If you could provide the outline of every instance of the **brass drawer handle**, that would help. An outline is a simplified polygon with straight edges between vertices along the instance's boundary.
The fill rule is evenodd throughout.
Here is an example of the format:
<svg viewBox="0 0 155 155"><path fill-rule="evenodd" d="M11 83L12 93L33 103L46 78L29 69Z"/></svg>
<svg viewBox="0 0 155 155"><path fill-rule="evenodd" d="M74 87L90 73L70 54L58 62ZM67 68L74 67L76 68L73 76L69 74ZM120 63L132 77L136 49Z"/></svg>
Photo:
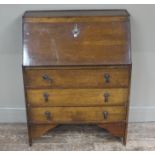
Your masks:
<svg viewBox="0 0 155 155"><path fill-rule="evenodd" d="M107 120L108 118L109 113L106 111L104 111L103 114L104 119Z"/></svg>
<svg viewBox="0 0 155 155"><path fill-rule="evenodd" d="M44 113L44 114L47 120L50 121L51 121L51 112L47 111Z"/></svg>
<svg viewBox="0 0 155 155"><path fill-rule="evenodd" d="M77 38L80 33L80 31L77 24L75 24L73 29L72 32L74 38Z"/></svg>
<svg viewBox="0 0 155 155"><path fill-rule="evenodd" d="M104 74L104 79L105 83L109 83L110 81L110 75L107 73Z"/></svg>
<svg viewBox="0 0 155 155"><path fill-rule="evenodd" d="M43 95L45 103L46 102L48 102L49 94L48 93L44 93Z"/></svg>
<svg viewBox="0 0 155 155"><path fill-rule="evenodd" d="M108 93L104 93L104 102L106 102L106 104L109 100L109 98L110 94Z"/></svg>
<svg viewBox="0 0 155 155"><path fill-rule="evenodd" d="M52 81L52 79L46 74L42 76L42 79L51 83Z"/></svg>

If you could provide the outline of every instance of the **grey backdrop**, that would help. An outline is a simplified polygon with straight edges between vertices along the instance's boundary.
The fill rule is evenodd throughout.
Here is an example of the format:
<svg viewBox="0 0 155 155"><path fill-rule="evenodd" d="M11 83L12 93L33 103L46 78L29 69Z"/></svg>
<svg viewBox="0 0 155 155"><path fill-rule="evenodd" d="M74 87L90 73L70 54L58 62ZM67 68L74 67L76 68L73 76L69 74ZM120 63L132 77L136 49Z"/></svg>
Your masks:
<svg viewBox="0 0 155 155"><path fill-rule="evenodd" d="M132 74L131 99L130 113L129 117L130 121L135 122L151 121L155 121L155 5L0 5L0 122L26 122L25 111L24 98L22 78L22 67L21 69L22 61L22 16L25 10L52 10L59 9L57 10L82 9L127 9L131 15L132 48L133 71Z"/></svg>

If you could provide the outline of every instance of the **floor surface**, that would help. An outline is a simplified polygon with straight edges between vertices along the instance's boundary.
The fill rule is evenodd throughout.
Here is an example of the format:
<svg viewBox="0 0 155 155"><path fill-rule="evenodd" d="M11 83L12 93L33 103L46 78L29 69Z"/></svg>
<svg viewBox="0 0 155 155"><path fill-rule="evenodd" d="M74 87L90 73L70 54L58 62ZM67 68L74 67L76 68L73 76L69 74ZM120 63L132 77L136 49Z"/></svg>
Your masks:
<svg viewBox="0 0 155 155"><path fill-rule="evenodd" d="M155 123L129 123L127 146L122 145L121 140L118 138L114 137L107 132L105 130L93 125L61 125L54 129L50 132L34 142L32 147L29 147L28 142L27 129L26 124L0 124L0 151L10 150L12 151L21 150L39 150L68 151L85 151L85 150L89 151L94 150L92 151L99 150L97 151L108 150L155 150Z"/></svg>

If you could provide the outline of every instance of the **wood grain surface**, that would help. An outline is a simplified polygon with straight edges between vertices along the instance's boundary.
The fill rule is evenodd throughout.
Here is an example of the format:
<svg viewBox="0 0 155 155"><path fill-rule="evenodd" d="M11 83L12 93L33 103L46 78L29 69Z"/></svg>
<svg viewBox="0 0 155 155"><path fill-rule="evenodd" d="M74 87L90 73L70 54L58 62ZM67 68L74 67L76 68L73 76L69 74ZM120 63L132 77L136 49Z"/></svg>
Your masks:
<svg viewBox="0 0 155 155"><path fill-rule="evenodd" d="M29 144L32 145L32 141L42 135L46 132L60 124L95 124L107 130L115 136L123 138L123 143L125 146L127 139L128 113L129 109L130 80L131 78L131 50L130 21L129 13L125 10L101 10L75 11L28 11L24 13L23 20L23 71L25 95L27 114L27 121L29 137Z"/></svg>
<svg viewBox="0 0 155 155"><path fill-rule="evenodd" d="M120 67L112 68L106 67L102 68L86 69L76 69L72 68L68 69L50 69L46 68L45 70L43 69L26 69L25 72L25 78L26 78L25 82L25 86L31 88L48 88L46 87L53 88L95 88L124 87L128 87L128 83L129 79L128 80L129 72L128 67L124 66L126 67ZM106 73L107 74L111 77L109 77L109 81L107 84L104 77ZM43 76L47 75L51 80L45 80L44 81Z"/></svg>
<svg viewBox="0 0 155 155"><path fill-rule="evenodd" d="M27 99L30 106L100 106L119 105L124 105L127 103L128 99L128 89L124 89L122 88L118 89L112 88L114 89L36 89L28 89L27 92Z"/></svg>
<svg viewBox="0 0 155 155"><path fill-rule="evenodd" d="M54 65L52 66L61 65L89 65L120 64L131 64L130 51L130 44L129 23L129 19L124 16L122 17L106 17L102 16L100 17L94 17L95 19L87 17L77 18L79 17L69 18L42 18L44 19L36 18L31 18L32 23L27 21L24 22L23 29L24 40L23 43L24 44L23 49L24 54L23 57L23 66L29 66ZM79 33L75 38L73 32L76 27ZM56 20L54 23L45 23L46 21L50 22L48 21L52 22L52 20ZM119 18L125 18L125 21L119 21ZM113 51L115 51L115 56L113 56ZM90 21L86 20L90 19ZM97 19L97 21L94 20Z"/></svg>
<svg viewBox="0 0 155 155"><path fill-rule="evenodd" d="M124 121L125 119L126 110L125 107L121 106L120 107L116 106L118 107L75 107L50 107L52 108L47 107L43 108L31 108L29 109L30 113L30 117L31 123L45 123L49 124L53 123L54 124L75 123L98 123L111 122ZM49 112L51 116L50 115L51 119L47 119L46 114L44 113ZM104 118L104 112L108 112L108 114L107 119Z"/></svg>

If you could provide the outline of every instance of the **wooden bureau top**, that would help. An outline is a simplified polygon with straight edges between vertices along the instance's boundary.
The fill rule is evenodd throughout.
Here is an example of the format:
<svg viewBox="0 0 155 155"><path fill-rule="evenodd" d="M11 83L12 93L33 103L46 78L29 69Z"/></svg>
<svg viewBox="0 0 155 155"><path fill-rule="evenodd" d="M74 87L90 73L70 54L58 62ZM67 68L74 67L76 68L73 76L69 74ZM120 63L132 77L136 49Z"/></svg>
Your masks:
<svg viewBox="0 0 155 155"><path fill-rule="evenodd" d="M125 10L78 10L74 11L73 10L69 11L26 11L23 17L23 66L65 66L88 65L114 65L131 64L130 47L130 28L129 13Z"/></svg>
<svg viewBox="0 0 155 155"><path fill-rule="evenodd" d="M50 11L46 10L47 11L27 11L25 12L23 17L25 18L34 17L32 18L43 17L55 17L70 16L68 17L73 16L127 16L130 14L126 11L128 10L69 10L65 11L67 10L63 10L59 11L61 10Z"/></svg>

